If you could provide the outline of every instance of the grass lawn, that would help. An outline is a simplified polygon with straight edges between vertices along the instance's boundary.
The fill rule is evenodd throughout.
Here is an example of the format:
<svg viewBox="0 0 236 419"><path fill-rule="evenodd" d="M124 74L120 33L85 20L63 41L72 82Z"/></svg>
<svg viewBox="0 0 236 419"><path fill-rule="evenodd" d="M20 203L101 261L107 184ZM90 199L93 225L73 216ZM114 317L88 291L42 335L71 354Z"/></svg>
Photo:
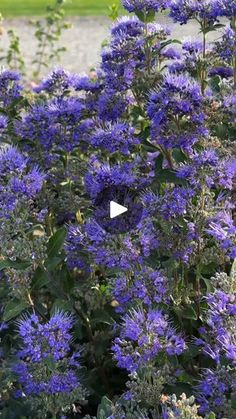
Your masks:
<svg viewBox="0 0 236 419"><path fill-rule="evenodd" d="M53 0L0 0L0 13L5 17L24 16L37 15L41 15L45 13L45 9L48 4L53 3ZM115 4L120 5L120 0L67 0L67 3L65 7L68 15L108 15L108 8L111 4Z"/></svg>

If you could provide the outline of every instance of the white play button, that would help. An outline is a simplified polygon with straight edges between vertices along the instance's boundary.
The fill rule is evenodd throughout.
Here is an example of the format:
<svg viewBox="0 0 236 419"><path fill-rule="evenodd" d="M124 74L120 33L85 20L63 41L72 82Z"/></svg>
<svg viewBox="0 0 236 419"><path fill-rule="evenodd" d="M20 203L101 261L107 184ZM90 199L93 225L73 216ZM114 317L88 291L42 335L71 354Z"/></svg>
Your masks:
<svg viewBox="0 0 236 419"><path fill-rule="evenodd" d="M112 219L128 211L128 208L121 205L113 201L110 201L110 218Z"/></svg>

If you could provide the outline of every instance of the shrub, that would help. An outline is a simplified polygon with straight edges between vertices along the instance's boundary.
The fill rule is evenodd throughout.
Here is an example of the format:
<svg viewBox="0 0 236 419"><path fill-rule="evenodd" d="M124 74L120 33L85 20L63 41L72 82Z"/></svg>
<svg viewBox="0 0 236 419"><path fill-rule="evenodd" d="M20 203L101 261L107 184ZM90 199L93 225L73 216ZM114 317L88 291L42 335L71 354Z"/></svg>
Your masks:
<svg viewBox="0 0 236 419"><path fill-rule="evenodd" d="M236 346L235 262L236 250L235 204L235 90L236 86L235 1L226 0L200 1L177 0L171 1L123 0L124 7L136 16L118 18L112 25L110 44L102 49L101 67L85 76L68 73L61 69L55 70L31 92L23 88L19 75L11 71L1 71L0 76L0 133L2 140L0 155L0 224L1 240L0 251L2 336L1 413L5 418L36 417L121 418L235 418ZM142 216L130 231L117 234L107 231L98 223L99 211L96 206L102 192L112 188L130 188L137 193L142 204ZM168 28L155 22L155 12L166 9L176 24L186 24L191 18L199 22L202 39L179 41L172 39ZM222 29L223 35L214 43L208 44L208 33ZM228 22L225 28L220 20L224 16Z"/></svg>

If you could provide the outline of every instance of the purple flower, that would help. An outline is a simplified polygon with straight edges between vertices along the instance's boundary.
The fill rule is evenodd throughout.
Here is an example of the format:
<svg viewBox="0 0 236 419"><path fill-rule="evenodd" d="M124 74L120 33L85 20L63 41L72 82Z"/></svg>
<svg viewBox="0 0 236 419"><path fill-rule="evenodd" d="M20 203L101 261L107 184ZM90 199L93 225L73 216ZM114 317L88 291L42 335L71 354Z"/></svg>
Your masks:
<svg viewBox="0 0 236 419"><path fill-rule="evenodd" d="M211 77L218 75L222 78L227 79L233 77L234 71L233 73L233 69L229 67L225 67L221 66L222 67L215 67L211 69L210 70L208 74L210 78Z"/></svg>
<svg viewBox="0 0 236 419"><path fill-rule="evenodd" d="M79 357L79 353L70 354L70 346L72 337L71 330L73 323L72 317L60 312L56 312L47 323L41 324L37 315L32 315L19 321L18 324L19 334L22 340L22 348L17 354L19 361L14 367L14 371L18 376L18 382L22 385L23 393L29 396L44 394L45 395L57 395L61 393L67 394L82 389L73 366L79 367L79 363L74 361Z"/></svg>
<svg viewBox="0 0 236 419"><path fill-rule="evenodd" d="M182 42L182 47L183 51L184 51L190 54L191 55L196 54L202 52L203 48L202 42L201 42L198 40L193 40L187 39Z"/></svg>
<svg viewBox="0 0 236 419"><path fill-rule="evenodd" d="M113 121L113 122L122 117L122 116L127 110L128 102L127 98L123 97L115 91L112 89L107 89L109 90L105 90L100 94L97 105L97 110L99 118L104 121Z"/></svg>
<svg viewBox="0 0 236 419"><path fill-rule="evenodd" d="M142 264L144 257L150 256L152 250L158 248L158 242L157 233L153 225L149 219L143 219L135 230L136 234L127 234L117 237L105 231L94 219L89 219L83 226L77 227L73 226L69 227L66 245L67 260L70 267L72 268L85 269L89 271L92 269L93 263L108 268L113 268L119 266L120 271L126 271L132 268L137 263Z"/></svg>
<svg viewBox="0 0 236 419"><path fill-rule="evenodd" d="M70 331L72 327L73 321L72 317L60 312L58 312L46 323L42 325L37 316L33 315L27 318L22 319L18 323L19 334L23 340L24 345L23 349L19 352L20 357L29 357L32 362L39 362L51 355L56 362L66 355L70 349L70 341L72 337Z"/></svg>
<svg viewBox="0 0 236 419"><path fill-rule="evenodd" d="M235 0L215 0L215 6L218 10L219 17L220 16L225 16L229 18L235 18L236 12L236 4Z"/></svg>
<svg viewBox="0 0 236 419"><path fill-rule="evenodd" d="M210 23L214 23L219 15L219 11L217 6L215 0L170 0L169 3L170 12L170 16L172 17L175 22L179 22L182 24L187 24L188 20L196 18L201 19L206 19Z"/></svg>
<svg viewBox="0 0 236 419"><path fill-rule="evenodd" d="M103 88L104 84L101 71L98 71L93 73L89 76L87 75L83 75L77 76L74 82L74 87L76 91L83 91L91 93L97 93L101 92L102 88Z"/></svg>
<svg viewBox="0 0 236 419"><path fill-rule="evenodd" d="M134 271L133 275L121 275L111 281L111 286L113 295L115 299L119 304L117 311L119 312L123 312L127 311L127 308L132 307L135 303L141 302L147 306L151 306L156 303L164 303L169 301L168 294L168 290L167 279L163 273L159 271L144 267L144 268L139 271Z"/></svg>
<svg viewBox="0 0 236 419"><path fill-rule="evenodd" d="M179 51L171 47L167 48L165 48L162 52L162 54L165 58L170 59L175 59L177 60L181 58L181 55Z"/></svg>
<svg viewBox="0 0 236 419"><path fill-rule="evenodd" d="M93 132L87 141L95 148L104 149L112 153L118 151L122 153L127 155L133 149L135 145L139 144L139 140L135 136L134 129L126 123L121 122L117 122L112 124L108 123L97 125L96 129L93 130Z"/></svg>
<svg viewBox="0 0 236 419"><path fill-rule="evenodd" d="M233 61L235 56L236 56L236 48L235 31L229 26L227 26L224 31L223 35L220 41L216 41L214 45L213 51L217 54L226 62L230 65L233 65Z"/></svg>
<svg viewBox="0 0 236 419"><path fill-rule="evenodd" d="M196 341L197 345L201 347L204 353L212 358L219 364L222 356L225 356L232 365L236 366L236 335L235 331L236 319L236 295L232 293L227 293L217 289L213 294L208 294L206 298L208 305L208 309L205 315L205 327L200 332L202 337Z"/></svg>
<svg viewBox="0 0 236 419"><path fill-rule="evenodd" d="M219 213L213 218L209 222L209 226L206 230L207 233L218 241L221 249L228 253L233 260L236 256L236 227L232 216L228 211L223 211Z"/></svg>
<svg viewBox="0 0 236 419"><path fill-rule="evenodd" d="M137 181L137 177L135 173L132 169L132 166L128 164L123 165L119 165L99 164L90 167L90 172L86 173L85 179L85 183L86 189L92 199L95 199L101 191L109 187L114 186L121 186L132 187Z"/></svg>
<svg viewBox="0 0 236 419"><path fill-rule="evenodd" d="M197 397L197 401L200 405L200 414L207 415L213 411L217 414L217 418L221 418L225 417L225 412L227 408L228 404L228 396L235 391L235 381L232 374L230 370L225 367L220 367L215 370L209 369L203 370L202 377L196 389Z"/></svg>
<svg viewBox="0 0 236 419"><path fill-rule="evenodd" d="M43 104L32 106L30 112L24 116L21 122L17 122L15 129L17 134L28 142L33 152L36 145L39 144L41 150L43 163L45 159L50 162L53 158L53 156L59 158L58 154L62 151L71 152L79 145L83 138L83 135L89 131L90 127L89 119L86 123L83 121L85 110L85 106L81 99L73 97L57 97ZM38 160L38 151L36 157Z"/></svg>
<svg viewBox="0 0 236 419"><path fill-rule="evenodd" d="M115 46L116 42L114 41L123 38L127 41L127 40L132 38L136 38L142 35L145 29L145 25L135 16L130 17L128 16L122 16L116 20L111 28L111 33L113 40L113 41L112 45Z"/></svg>
<svg viewBox="0 0 236 419"><path fill-rule="evenodd" d="M15 210L21 203L26 202L30 199L34 199L41 190L45 176L40 171L37 167L30 168L28 161L15 147L8 146L10 147L3 148L0 152L0 201L1 207L0 214L0 218L9 217L11 212Z"/></svg>
<svg viewBox="0 0 236 419"><path fill-rule="evenodd" d="M219 157L217 154L215 149L209 149L200 152L194 152L191 157L191 162L189 163L183 164L178 168L177 172L178 176L182 179L187 179L191 185L196 188L201 188L202 183L207 184L208 188L213 187L216 179L218 179L218 174L217 172L219 168Z"/></svg>
<svg viewBox="0 0 236 419"><path fill-rule="evenodd" d="M169 323L168 317L162 312L158 310L148 310L147 312L141 309L131 311L123 317L123 323L121 327L120 337L115 339L113 347L114 356L120 368L124 368L131 372L135 371L139 368L153 361L160 353L164 352L170 356L175 355L179 355L186 349L186 345L182 337L176 333L172 326Z"/></svg>
<svg viewBox="0 0 236 419"><path fill-rule="evenodd" d="M0 131L6 129L8 125L8 118L3 115L0 114Z"/></svg>
<svg viewBox="0 0 236 419"><path fill-rule="evenodd" d="M122 3L124 7L128 12L149 11L153 10L157 12L161 9L165 8L166 4L166 0L122 0Z"/></svg>
<svg viewBox="0 0 236 419"><path fill-rule="evenodd" d="M12 103L21 97L22 86L19 84L20 78L19 74L15 72L8 70L4 70L0 72L0 101L1 107L8 107L12 105Z"/></svg>
<svg viewBox="0 0 236 419"><path fill-rule="evenodd" d="M170 220L182 216L187 213L187 209L191 201L195 194L193 190L189 188L180 187L176 187L171 190L165 192L164 196L160 198L159 205L160 205L159 210L161 214L165 220Z"/></svg>
<svg viewBox="0 0 236 419"><path fill-rule="evenodd" d="M203 125L205 118L202 108L202 97L199 85L193 80L184 75L167 74L164 78L161 88L151 93L148 106L148 115L151 120L152 132L152 139L166 148L172 148L180 146L189 150L197 140L199 136L207 133ZM187 125L179 121L188 119ZM170 123L175 126L173 130L169 129Z"/></svg>
<svg viewBox="0 0 236 419"><path fill-rule="evenodd" d="M37 93L46 92L50 94L51 95L59 96L64 94L72 88L74 87L76 79L76 76L64 70L59 68L60 69L56 69L46 78L36 87L35 86L34 91Z"/></svg>
<svg viewBox="0 0 236 419"><path fill-rule="evenodd" d="M232 94L233 95L227 96L224 99L224 112L229 114L232 115L232 121L234 124L236 112L236 95Z"/></svg>

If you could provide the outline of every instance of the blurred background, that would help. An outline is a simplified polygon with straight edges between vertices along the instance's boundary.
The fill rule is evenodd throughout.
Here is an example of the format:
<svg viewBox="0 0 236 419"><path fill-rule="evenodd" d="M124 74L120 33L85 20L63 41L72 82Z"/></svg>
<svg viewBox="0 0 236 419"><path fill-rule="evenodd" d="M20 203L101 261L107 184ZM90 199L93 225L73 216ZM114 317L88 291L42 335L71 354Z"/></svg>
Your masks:
<svg viewBox="0 0 236 419"><path fill-rule="evenodd" d="M0 10L3 15L7 17L22 16L30 16L43 15L47 6L48 5L56 3L52 0L14 0L0 0ZM107 15L109 6L113 3L117 5L120 4L119 0L115 1L109 0L69 0L65 2L65 11L67 15L81 16L98 15Z"/></svg>
<svg viewBox="0 0 236 419"><path fill-rule="evenodd" d="M101 45L106 43L106 39L108 35L108 26L123 12L120 0L0 0L0 66L18 71L27 79L31 79L36 82L54 68L59 66L74 72L86 72L95 68L98 64Z"/></svg>
<svg viewBox="0 0 236 419"><path fill-rule="evenodd" d="M124 13L121 0L0 0L0 67L7 68L20 72L25 80L36 83L56 67L62 67L66 70L73 72L80 73L96 70L99 64L101 48L106 46L109 40L109 27L116 18ZM172 37L179 39L199 37L199 31L196 23L192 20L186 25L174 25L165 12L157 15L158 23L167 25L172 32ZM214 36L210 35L209 39Z"/></svg>

